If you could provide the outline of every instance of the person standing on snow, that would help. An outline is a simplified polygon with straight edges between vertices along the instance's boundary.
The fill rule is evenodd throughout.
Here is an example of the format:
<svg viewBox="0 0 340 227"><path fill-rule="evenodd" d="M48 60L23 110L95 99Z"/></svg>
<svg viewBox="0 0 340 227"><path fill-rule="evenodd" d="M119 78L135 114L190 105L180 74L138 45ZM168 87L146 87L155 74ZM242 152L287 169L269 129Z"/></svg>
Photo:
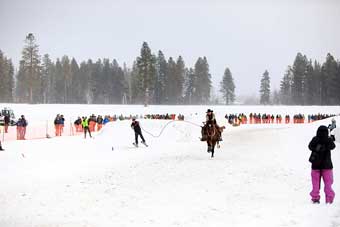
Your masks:
<svg viewBox="0 0 340 227"><path fill-rule="evenodd" d="M89 133L90 137L91 138L92 138L91 133L89 127L89 119L88 121L87 117L83 117L81 125L82 125L84 132L84 137L86 140L86 136L87 132Z"/></svg>
<svg viewBox="0 0 340 227"><path fill-rule="evenodd" d="M331 158L331 152L335 147L335 145L332 138L329 137L328 128L322 124L317 130L317 135L313 138L309 144L309 148L312 152L309 160L312 164L311 176L312 178L312 190L310 193L312 199L311 199L313 203L320 203L320 182L322 176L324 183L324 189L326 197L326 203L329 204L333 203L334 197L335 197L335 193L332 188L333 180L333 166Z"/></svg>
<svg viewBox="0 0 340 227"><path fill-rule="evenodd" d="M4 151L4 149L2 147L1 140L0 142L0 151Z"/></svg>
<svg viewBox="0 0 340 227"><path fill-rule="evenodd" d="M142 142L146 147L147 145L144 138L142 134L141 128L138 120L137 122L135 118L132 118L132 122L131 127L133 129L135 133L135 143L133 143L137 148L138 146L138 136L140 136L142 140Z"/></svg>
<svg viewBox="0 0 340 227"><path fill-rule="evenodd" d="M336 127L336 122L334 118L333 118L331 122L332 123L328 125L328 129L330 130L330 134L332 135L330 135L333 140L334 141L335 141L335 137L334 132L332 132Z"/></svg>
<svg viewBox="0 0 340 227"><path fill-rule="evenodd" d="M17 125L17 139L20 140L25 140L26 128L28 124L26 119L25 119L24 115L21 115L21 118L19 118L16 125Z"/></svg>

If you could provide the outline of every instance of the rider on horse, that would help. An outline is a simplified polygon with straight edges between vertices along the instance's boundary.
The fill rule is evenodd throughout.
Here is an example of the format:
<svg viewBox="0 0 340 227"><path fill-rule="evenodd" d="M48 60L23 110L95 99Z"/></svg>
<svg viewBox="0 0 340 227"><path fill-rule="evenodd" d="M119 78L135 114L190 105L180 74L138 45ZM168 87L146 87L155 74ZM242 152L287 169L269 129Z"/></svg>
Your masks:
<svg viewBox="0 0 340 227"><path fill-rule="evenodd" d="M219 141L222 141L221 135L221 131L219 126L218 125L216 121L215 115L211 109L208 109L206 113L206 120L205 124L202 129L202 136L201 141L206 141L207 139L207 134L206 130L208 125L212 125L217 131L219 135Z"/></svg>

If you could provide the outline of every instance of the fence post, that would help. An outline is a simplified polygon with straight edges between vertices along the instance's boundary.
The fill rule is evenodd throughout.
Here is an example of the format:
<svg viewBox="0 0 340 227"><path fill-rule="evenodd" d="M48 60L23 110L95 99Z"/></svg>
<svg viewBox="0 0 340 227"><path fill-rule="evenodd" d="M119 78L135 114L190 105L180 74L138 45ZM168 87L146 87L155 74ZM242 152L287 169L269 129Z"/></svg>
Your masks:
<svg viewBox="0 0 340 227"><path fill-rule="evenodd" d="M48 131L48 120L46 120L46 138L49 138Z"/></svg>

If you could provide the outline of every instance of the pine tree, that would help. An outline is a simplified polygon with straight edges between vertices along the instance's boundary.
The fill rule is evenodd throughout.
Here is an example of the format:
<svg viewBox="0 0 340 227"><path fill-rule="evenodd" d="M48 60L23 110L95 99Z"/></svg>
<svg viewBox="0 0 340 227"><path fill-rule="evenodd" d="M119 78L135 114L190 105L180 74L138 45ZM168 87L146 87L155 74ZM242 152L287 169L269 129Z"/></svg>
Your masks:
<svg viewBox="0 0 340 227"><path fill-rule="evenodd" d="M169 104L175 104L176 102L176 85L177 87L176 78L176 64L172 57L170 57L167 64L167 75L166 92L167 90L166 97L166 103Z"/></svg>
<svg viewBox="0 0 340 227"><path fill-rule="evenodd" d="M333 105L337 104L337 99L339 91L339 87L337 85L336 80L337 82L336 76L337 78L337 63L334 58L330 53L328 53L326 58L326 62L322 65L321 72L321 90L322 104L325 105Z"/></svg>
<svg viewBox="0 0 340 227"><path fill-rule="evenodd" d="M57 94L55 85L54 76L54 65L50 58L48 54L46 54L43 56L42 63L42 86L41 84L42 92L42 97L43 103L51 103L51 101L55 99L52 98Z"/></svg>
<svg viewBox="0 0 340 227"><path fill-rule="evenodd" d="M167 74L167 62L165 59L165 57L162 51L159 51L158 54L156 62L156 74L155 87L155 91L154 100L155 104L161 104L165 103L166 94Z"/></svg>
<svg viewBox="0 0 340 227"><path fill-rule="evenodd" d="M336 74L335 81L334 80L335 86L336 86L338 91L340 90L340 61L338 61L337 64L338 65ZM339 104L340 106L340 92L337 92L337 97L336 95L337 101L336 100L338 106Z"/></svg>
<svg viewBox="0 0 340 227"><path fill-rule="evenodd" d="M124 95L123 104L131 104L132 102L132 70L127 67L126 63L125 62L123 67L124 77Z"/></svg>
<svg viewBox="0 0 340 227"><path fill-rule="evenodd" d="M65 85L64 80L63 69L62 64L59 58L56 59L55 67L54 80L55 82L56 94L54 98L55 103L64 103Z"/></svg>
<svg viewBox="0 0 340 227"><path fill-rule="evenodd" d="M183 103L183 93L185 73L185 64L183 58L180 56L179 56L176 62L175 79L175 92L176 90L175 97L175 103L173 104L179 104Z"/></svg>
<svg viewBox="0 0 340 227"><path fill-rule="evenodd" d="M209 103L210 98L211 82L211 76L209 72L209 66L206 57L201 58L201 56L196 62L194 71L195 73L195 83L194 92L193 96L195 100L194 101L195 104L205 104Z"/></svg>
<svg viewBox="0 0 340 227"><path fill-rule="evenodd" d="M28 100L24 100L31 103L36 102L34 103L41 102L41 74L40 58L38 46L35 39L34 35L30 32L26 37L25 43L26 44L22 52L23 70L21 73L23 74L20 83L23 83L28 91Z"/></svg>
<svg viewBox="0 0 340 227"><path fill-rule="evenodd" d="M61 62L63 70L63 77L64 89L63 99L63 103L69 103L70 101L71 91L72 77L70 61L67 55L63 56Z"/></svg>
<svg viewBox="0 0 340 227"><path fill-rule="evenodd" d="M72 58L70 68L71 77L72 79L70 85L70 95L69 102L72 103L79 103L80 98L81 96L80 92L82 88L81 85L82 76L80 73L80 69L78 64L75 58Z"/></svg>
<svg viewBox="0 0 340 227"><path fill-rule="evenodd" d="M27 102L29 95L28 88L26 84L25 83L26 78L25 69L25 64L23 60L21 60L19 64L19 69L17 74L16 75L16 88L15 86L16 101L21 103L23 102Z"/></svg>
<svg viewBox="0 0 340 227"><path fill-rule="evenodd" d="M80 76L77 80L81 89L77 92L79 92L79 103L83 103L86 104L92 103L91 102L90 81L92 72L93 64L91 59L90 58L87 62L83 61L80 65L80 67L79 72Z"/></svg>
<svg viewBox="0 0 340 227"><path fill-rule="evenodd" d="M318 87L316 85L316 81L314 77L314 70L312 60L311 60L307 62L306 68L306 72L304 85L304 101L303 103L307 105L313 105L314 103L316 93L315 92Z"/></svg>
<svg viewBox="0 0 340 227"><path fill-rule="evenodd" d="M298 105L304 105L305 87L306 68L307 66L307 57L302 55L301 53L298 53L295 59L292 69L292 86L291 84L292 100L293 104Z"/></svg>
<svg viewBox="0 0 340 227"><path fill-rule="evenodd" d="M152 56L151 50L146 42L144 42L142 46L140 57L137 58L138 75L138 79L142 80L141 81L141 86L138 87L138 96L143 96L144 98L144 105L148 105L152 97L154 90L154 82L156 75L156 58L153 54ZM138 100L141 101L143 100Z"/></svg>
<svg viewBox="0 0 340 227"><path fill-rule="evenodd" d="M226 105L232 104L235 100L235 87L233 78L229 68L226 68L223 78L220 84L220 91L224 100Z"/></svg>
<svg viewBox="0 0 340 227"><path fill-rule="evenodd" d="M91 99L90 103L93 103L98 104L103 103L103 98L101 95L103 85L102 82L102 63L101 59L98 59L95 64L93 64L91 75L89 82L90 86L90 95Z"/></svg>
<svg viewBox="0 0 340 227"><path fill-rule="evenodd" d="M137 65L137 61L138 60L134 61L131 73L131 101L133 104L137 104L143 102L144 94L145 96L145 91L143 91L143 78L142 78Z"/></svg>
<svg viewBox="0 0 340 227"><path fill-rule="evenodd" d="M0 102L12 102L13 100L13 94L14 80L13 75L14 77L14 68L11 60L6 58L0 49Z"/></svg>
<svg viewBox="0 0 340 227"><path fill-rule="evenodd" d="M123 69L119 66L118 62L114 59L112 63L113 79L112 81L113 89L112 88L113 93L111 93L111 99L110 103L122 104L120 103L122 103L125 91L124 84L124 73Z"/></svg>
<svg viewBox="0 0 340 227"><path fill-rule="evenodd" d="M186 73L184 87L184 102L187 104L191 105L193 102L192 103L194 93L195 91L195 76L194 69L190 68L191 69L186 69Z"/></svg>
<svg viewBox="0 0 340 227"><path fill-rule="evenodd" d="M270 103L270 81L269 72L266 70L263 74L261 81L260 92L260 104L265 105L271 104Z"/></svg>
<svg viewBox="0 0 340 227"><path fill-rule="evenodd" d="M272 101L274 105L278 105L281 104L280 93L278 90L274 90L272 94L272 98L273 96L272 100L274 101Z"/></svg>
<svg viewBox="0 0 340 227"><path fill-rule="evenodd" d="M321 76L322 78L321 71L321 64L316 61L314 61L313 74L313 85L315 86L313 98L312 104L315 105L322 105L322 87Z"/></svg>
<svg viewBox="0 0 340 227"><path fill-rule="evenodd" d="M288 66L288 68L285 73L280 85L280 102L285 105L290 105L291 103L291 93L292 75L292 70L290 66Z"/></svg>

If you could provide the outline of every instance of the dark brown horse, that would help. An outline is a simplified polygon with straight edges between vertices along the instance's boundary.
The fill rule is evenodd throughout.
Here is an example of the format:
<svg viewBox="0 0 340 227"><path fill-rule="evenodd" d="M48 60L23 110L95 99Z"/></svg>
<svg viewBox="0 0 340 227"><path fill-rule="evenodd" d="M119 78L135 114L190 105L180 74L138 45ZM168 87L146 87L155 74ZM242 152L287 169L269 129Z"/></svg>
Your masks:
<svg viewBox="0 0 340 227"><path fill-rule="evenodd" d="M226 128L224 126L220 127L217 126L213 124L208 124L202 129L205 130L204 134L206 135L207 143L208 149L207 147L207 152L211 153L211 158L215 157L214 156L214 150L216 145L216 143L218 148L220 147L219 144L219 140L220 134L224 131L222 130Z"/></svg>

